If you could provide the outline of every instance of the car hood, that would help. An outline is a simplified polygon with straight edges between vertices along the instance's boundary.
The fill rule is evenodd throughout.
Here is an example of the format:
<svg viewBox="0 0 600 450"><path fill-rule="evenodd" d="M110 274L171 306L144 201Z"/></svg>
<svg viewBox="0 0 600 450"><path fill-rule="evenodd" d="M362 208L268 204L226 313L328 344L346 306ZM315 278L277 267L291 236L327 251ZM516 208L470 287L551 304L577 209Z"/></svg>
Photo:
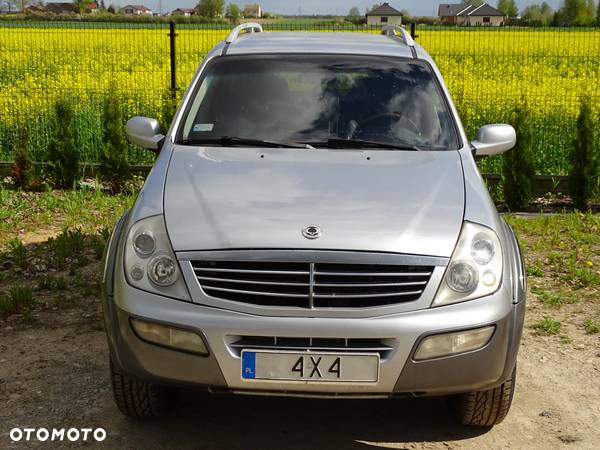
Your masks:
<svg viewBox="0 0 600 450"><path fill-rule="evenodd" d="M410 151L236 148L176 146L172 155L165 186L164 209L168 233L175 251L230 249L317 249L391 252L449 257L453 251L463 220L464 204L464 180L459 154L455 151ZM302 236L302 229L309 225L318 225L322 231L321 238L310 240Z"/></svg>

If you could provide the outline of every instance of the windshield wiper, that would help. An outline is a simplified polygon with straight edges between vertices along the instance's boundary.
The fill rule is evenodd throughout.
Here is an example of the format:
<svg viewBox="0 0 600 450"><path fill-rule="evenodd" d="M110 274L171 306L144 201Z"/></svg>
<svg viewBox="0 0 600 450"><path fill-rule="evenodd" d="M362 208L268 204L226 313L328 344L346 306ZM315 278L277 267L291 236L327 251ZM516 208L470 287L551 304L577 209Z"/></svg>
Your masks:
<svg viewBox="0 0 600 450"><path fill-rule="evenodd" d="M339 149L353 149L370 148L385 149L400 150L420 151L424 150L414 145L406 144L397 144L384 142L354 139L330 138L326 141L320 142L308 142L308 144L318 147L323 147Z"/></svg>
<svg viewBox="0 0 600 450"><path fill-rule="evenodd" d="M261 147L259 146L278 148L311 148L308 144L293 143L267 140L227 136L223 136L218 138L195 139L181 140L176 143L182 145L205 145L238 146L254 146Z"/></svg>

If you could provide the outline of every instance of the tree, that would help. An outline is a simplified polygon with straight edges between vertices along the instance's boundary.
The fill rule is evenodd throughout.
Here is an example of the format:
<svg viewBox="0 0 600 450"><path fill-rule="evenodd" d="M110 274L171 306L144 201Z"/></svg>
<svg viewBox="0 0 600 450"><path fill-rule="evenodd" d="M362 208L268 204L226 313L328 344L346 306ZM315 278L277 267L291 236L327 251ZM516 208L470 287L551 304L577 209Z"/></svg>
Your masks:
<svg viewBox="0 0 600 450"><path fill-rule="evenodd" d="M588 201L591 196L593 191L594 183L598 176L598 149L595 148L594 137L594 123L592 110L590 100L586 98L582 102L580 112L577 121L577 132L573 147L570 155L571 169L569 175L569 183L570 191L574 206L581 211L586 210L588 205Z"/></svg>
<svg viewBox="0 0 600 450"><path fill-rule="evenodd" d="M552 21L555 13L548 3L542 1L542 5L532 5L528 6L523 10L522 14L522 18L523 22L530 24L535 24L545 26L549 25Z"/></svg>
<svg viewBox="0 0 600 450"><path fill-rule="evenodd" d="M563 6L559 10L556 15L556 24L563 25L586 26L591 25L595 22L594 16L595 16L593 0L564 0Z"/></svg>
<svg viewBox="0 0 600 450"><path fill-rule="evenodd" d="M358 7L354 6L355 7L350 8L349 12L347 16L350 19L355 19L360 17L361 15L359 10Z"/></svg>
<svg viewBox="0 0 600 450"><path fill-rule="evenodd" d="M234 3L230 3L227 7L226 10L225 15L233 24L237 24L238 23L240 18L241 18L241 11L238 5Z"/></svg>
<svg viewBox="0 0 600 450"><path fill-rule="evenodd" d="M17 134L16 149L14 158L14 162L11 167L11 173L15 186L25 190L29 188L32 181L32 160L28 149L29 141L29 130L27 126L20 126Z"/></svg>
<svg viewBox="0 0 600 450"><path fill-rule="evenodd" d="M511 210L519 209L528 205L531 200L533 193L533 178L535 174L533 147L533 141L534 135L531 118L530 110L525 106L516 107L512 114L511 122L515 125L515 129L517 137L517 142L515 147L503 155L503 160L502 179L505 202Z"/></svg>
<svg viewBox="0 0 600 450"><path fill-rule="evenodd" d="M48 164L55 189L72 189L79 178L79 153L76 147L74 131L74 112L73 107L70 101L65 99L59 99L54 106L53 131L48 148Z"/></svg>
<svg viewBox="0 0 600 450"><path fill-rule="evenodd" d="M106 10L106 7L105 2L106 1L102 0L100 2L99 8L104 11Z"/></svg>
<svg viewBox="0 0 600 450"><path fill-rule="evenodd" d="M408 21L410 21L412 16L411 16L410 12L406 9L403 9L399 12L401 13L403 22Z"/></svg>
<svg viewBox="0 0 600 450"><path fill-rule="evenodd" d="M367 13L374 10L378 8L383 5L380 3L376 3L369 9L367 9Z"/></svg>
<svg viewBox="0 0 600 450"><path fill-rule="evenodd" d="M223 15L224 4L224 0L200 0L196 8L200 16L213 19L219 17Z"/></svg>
<svg viewBox="0 0 600 450"><path fill-rule="evenodd" d="M600 0L598 0L597 10L596 13L596 17L597 25L600 26Z"/></svg>
<svg viewBox="0 0 600 450"><path fill-rule="evenodd" d="M116 7L112 4L107 8L107 12L113 14L117 13L116 12Z"/></svg>
<svg viewBox="0 0 600 450"><path fill-rule="evenodd" d="M515 0L498 0L497 9L503 12L508 18L512 18L517 17L518 13L518 8L516 4Z"/></svg>
<svg viewBox="0 0 600 450"><path fill-rule="evenodd" d="M92 3L92 0L73 0L73 2L78 8L80 14L82 14L86 12L86 8Z"/></svg>
<svg viewBox="0 0 600 450"><path fill-rule="evenodd" d="M103 145L99 160L99 173L103 180L109 184L112 192L115 193L121 191L129 177L129 166L127 158L128 145L125 137L125 133L123 125L123 116L121 108L121 103L113 82L110 89L104 100L103 119Z"/></svg>

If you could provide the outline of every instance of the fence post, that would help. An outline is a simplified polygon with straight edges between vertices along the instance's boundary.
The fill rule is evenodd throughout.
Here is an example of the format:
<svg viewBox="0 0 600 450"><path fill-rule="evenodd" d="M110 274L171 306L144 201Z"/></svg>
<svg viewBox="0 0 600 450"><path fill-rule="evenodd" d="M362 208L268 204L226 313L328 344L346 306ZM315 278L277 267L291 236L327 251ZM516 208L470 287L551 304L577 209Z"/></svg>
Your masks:
<svg viewBox="0 0 600 450"><path fill-rule="evenodd" d="M174 21L170 21L170 31L169 35L170 41L170 66L171 86L170 86L172 98L175 99L177 91L176 66L176 25Z"/></svg>
<svg viewBox="0 0 600 450"><path fill-rule="evenodd" d="M417 38L416 37L416 24L415 22L411 22L410 25L410 34L413 39Z"/></svg>

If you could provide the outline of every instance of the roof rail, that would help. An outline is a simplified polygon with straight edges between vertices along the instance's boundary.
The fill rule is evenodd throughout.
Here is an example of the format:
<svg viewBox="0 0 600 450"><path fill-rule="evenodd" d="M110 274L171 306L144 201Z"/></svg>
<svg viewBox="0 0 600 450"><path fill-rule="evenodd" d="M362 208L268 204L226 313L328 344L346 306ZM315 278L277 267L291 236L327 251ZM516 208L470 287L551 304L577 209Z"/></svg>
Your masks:
<svg viewBox="0 0 600 450"><path fill-rule="evenodd" d="M414 39L412 37L403 26L393 25L386 25L382 27L381 32L382 35L390 36L397 36L401 38L404 44L410 47L414 47L415 45Z"/></svg>
<svg viewBox="0 0 600 450"><path fill-rule="evenodd" d="M250 22L244 23L239 25L232 29L232 30L224 41L228 44L230 44L236 40L241 32L250 33L259 32L263 32L262 26L257 23Z"/></svg>

